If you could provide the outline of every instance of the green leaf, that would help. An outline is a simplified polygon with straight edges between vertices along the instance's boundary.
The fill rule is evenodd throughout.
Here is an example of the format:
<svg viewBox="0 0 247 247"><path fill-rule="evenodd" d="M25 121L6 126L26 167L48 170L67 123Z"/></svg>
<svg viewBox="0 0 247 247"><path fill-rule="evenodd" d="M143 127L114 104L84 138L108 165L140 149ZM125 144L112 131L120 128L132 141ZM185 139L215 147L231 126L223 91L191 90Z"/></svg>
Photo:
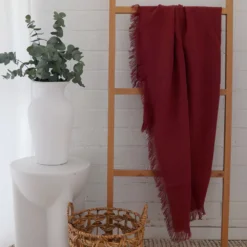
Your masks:
<svg viewBox="0 0 247 247"><path fill-rule="evenodd" d="M36 75L37 77L38 78L42 80L44 80L49 79L50 75L50 73L48 69L49 68L41 68L37 69Z"/></svg>
<svg viewBox="0 0 247 247"><path fill-rule="evenodd" d="M57 32L51 32L52 35L55 35L59 37L63 37L63 29L60 27L58 27L56 28Z"/></svg>
<svg viewBox="0 0 247 247"><path fill-rule="evenodd" d="M55 37L55 36L51 37L47 42L47 44L50 44L54 46L55 44L59 42L59 38Z"/></svg>
<svg viewBox="0 0 247 247"><path fill-rule="evenodd" d="M54 20L62 19L62 18L66 17L66 14L62 12L60 13L59 13L55 11L54 14Z"/></svg>
<svg viewBox="0 0 247 247"><path fill-rule="evenodd" d="M22 70L24 66L30 64L28 63L23 63L22 65L21 63L20 69Z"/></svg>
<svg viewBox="0 0 247 247"><path fill-rule="evenodd" d="M65 18L66 16L66 14L62 12L59 13L60 18Z"/></svg>
<svg viewBox="0 0 247 247"><path fill-rule="evenodd" d="M54 64L53 62L51 66L52 70L52 73L57 74L62 74L62 72L60 66L61 64L58 62L54 62Z"/></svg>
<svg viewBox="0 0 247 247"><path fill-rule="evenodd" d="M9 74L10 72L11 78L12 79L14 79L17 75L17 71L16 70L10 71L12 70L8 70Z"/></svg>
<svg viewBox="0 0 247 247"><path fill-rule="evenodd" d="M30 21L28 25L27 26L29 27L35 23L35 21Z"/></svg>
<svg viewBox="0 0 247 247"><path fill-rule="evenodd" d="M58 52L54 46L55 45L49 44L48 44L46 48L45 58L49 61L55 61L61 63L61 59Z"/></svg>
<svg viewBox="0 0 247 247"><path fill-rule="evenodd" d="M80 61L80 59L84 56L80 56L82 55L82 52L79 51L77 47L76 49L74 49L73 53L72 51L72 56L74 60L79 61Z"/></svg>
<svg viewBox="0 0 247 247"><path fill-rule="evenodd" d="M58 75L53 75L49 77L49 81L51 82L55 82L59 80L58 77Z"/></svg>
<svg viewBox="0 0 247 247"><path fill-rule="evenodd" d="M63 77L67 80L68 77L70 72L68 69L64 69L63 72Z"/></svg>
<svg viewBox="0 0 247 247"><path fill-rule="evenodd" d="M12 52L11 51L8 55L10 60L12 61L16 64L17 64L16 55L16 53Z"/></svg>
<svg viewBox="0 0 247 247"><path fill-rule="evenodd" d="M66 58L66 54L65 51L59 51L58 53L60 60L61 58L61 63L62 63L66 64L67 60Z"/></svg>
<svg viewBox="0 0 247 247"><path fill-rule="evenodd" d="M35 31L40 31L42 29L40 28L34 28Z"/></svg>
<svg viewBox="0 0 247 247"><path fill-rule="evenodd" d="M63 19L59 19L54 23L53 28L55 29L62 26L63 27L65 27L65 23Z"/></svg>
<svg viewBox="0 0 247 247"><path fill-rule="evenodd" d="M4 65L8 65L9 64L11 60L7 57L4 62Z"/></svg>
<svg viewBox="0 0 247 247"><path fill-rule="evenodd" d="M30 68L26 70L24 74L24 75L28 75L28 77L32 80L36 79L36 68Z"/></svg>
<svg viewBox="0 0 247 247"><path fill-rule="evenodd" d="M59 14L55 11L54 14L54 20L56 20L60 18Z"/></svg>
<svg viewBox="0 0 247 247"><path fill-rule="evenodd" d="M34 40L30 41L34 43L36 42L41 40L40 39L36 39Z"/></svg>
<svg viewBox="0 0 247 247"><path fill-rule="evenodd" d="M2 62L3 64L5 60L5 56L4 53L1 53L0 56L0 65Z"/></svg>
<svg viewBox="0 0 247 247"><path fill-rule="evenodd" d="M31 25L29 26L27 27L31 29L35 28L35 25Z"/></svg>
<svg viewBox="0 0 247 247"><path fill-rule="evenodd" d="M31 36L32 37L40 35L43 35L45 33L36 33ZM39 37L38 40L41 40Z"/></svg>
<svg viewBox="0 0 247 247"><path fill-rule="evenodd" d="M77 53L73 55L73 59L77 61L80 61L82 57L79 53Z"/></svg>
<svg viewBox="0 0 247 247"><path fill-rule="evenodd" d="M77 83L81 86L84 87L86 86L82 83L81 77L76 76L72 81L72 82Z"/></svg>
<svg viewBox="0 0 247 247"><path fill-rule="evenodd" d="M7 79L13 79L17 76L18 76L22 77L23 75L22 74L22 70L18 69L16 70L12 70L14 71L8 70L8 71L7 75L3 78Z"/></svg>
<svg viewBox="0 0 247 247"><path fill-rule="evenodd" d="M70 72L68 75L66 80L69 81L74 78L75 75L74 72Z"/></svg>
<svg viewBox="0 0 247 247"><path fill-rule="evenodd" d="M1 76L5 79L10 79L11 77L11 76L8 72L5 76Z"/></svg>
<svg viewBox="0 0 247 247"><path fill-rule="evenodd" d="M25 22L26 20L26 23L30 23L31 20L31 16L30 15L26 15L25 19L26 18Z"/></svg>
<svg viewBox="0 0 247 247"><path fill-rule="evenodd" d="M47 44L51 44L58 50L65 50L66 48L64 44L58 37L54 36L52 36L47 42Z"/></svg>
<svg viewBox="0 0 247 247"><path fill-rule="evenodd" d="M74 72L77 74L82 74L83 72L83 64L82 63L78 63L74 65Z"/></svg>
<svg viewBox="0 0 247 247"><path fill-rule="evenodd" d="M21 77L23 77L23 74L21 69L18 69L17 71L17 75Z"/></svg>
<svg viewBox="0 0 247 247"><path fill-rule="evenodd" d="M37 69L41 68L45 68L47 65L47 61L42 60L41 59L36 67Z"/></svg>
<svg viewBox="0 0 247 247"><path fill-rule="evenodd" d="M72 58L72 53L70 53L66 52L65 57L67 60L71 60Z"/></svg>
<svg viewBox="0 0 247 247"><path fill-rule="evenodd" d="M63 60L60 64L61 71L62 70L68 69L67 68L66 60L65 63Z"/></svg>
<svg viewBox="0 0 247 247"><path fill-rule="evenodd" d="M28 53L33 57L38 57L42 55L42 53L43 55L45 51L45 47L41 45L35 44L32 45L27 48Z"/></svg>
<svg viewBox="0 0 247 247"><path fill-rule="evenodd" d="M75 48L73 45L68 45L67 49L67 53L72 53Z"/></svg>
<svg viewBox="0 0 247 247"><path fill-rule="evenodd" d="M78 62L78 63L74 65L73 70L74 68L74 77L72 81L75 83L77 83L81 86L84 86L81 79L81 76L83 72L83 68L84 64L82 62Z"/></svg>
<svg viewBox="0 0 247 247"><path fill-rule="evenodd" d="M16 64L17 64L16 55L14 52L5 53L7 52L3 53L1 53L0 56L0 63L4 63L4 65L8 65L11 61L15 63Z"/></svg>

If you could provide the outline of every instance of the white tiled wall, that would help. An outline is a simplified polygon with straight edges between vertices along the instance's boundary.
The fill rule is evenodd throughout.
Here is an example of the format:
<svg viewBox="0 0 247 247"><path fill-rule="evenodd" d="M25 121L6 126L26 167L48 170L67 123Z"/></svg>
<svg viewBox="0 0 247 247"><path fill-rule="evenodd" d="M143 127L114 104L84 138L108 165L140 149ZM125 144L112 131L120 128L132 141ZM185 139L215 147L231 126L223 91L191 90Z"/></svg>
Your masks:
<svg viewBox="0 0 247 247"><path fill-rule="evenodd" d="M65 11L67 15L66 21L65 42L77 45L84 51L86 66L84 76L85 90L75 85L69 85L68 94L72 101L75 109L75 123L73 133L73 152L91 161L92 169L87 190L86 201L87 207L106 205L107 128L107 114L108 46L108 0L32 0L32 13L40 26L47 32L51 31L52 11ZM233 137L231 196L230 239L247 239L247 111L247 31L245 27L247 23L247 0L235 0L234 35L234 70ZM138 169L148 168L148 162L145 137L140 132L142 117L142 106L139 96L118 96L116 99L115 166L119 168ZM151 178L115 178L115 205L140 211L145 202L149 202L149 216L151 221L147 230L147 237L165 237L166 233L154 183ZM221 179L212 179L209 188L206 205L207 213L205 220L192 223L194 238L220 238L222 183ZM130 82L128 60L129 41L128 37L129 15L117 16L117 45L116 68L116 87L130 87ZM170 0L119 0L117 5L131 5L135 3L146 4L174 4L224 6L224 0L182 0L178 1ZM224 97L221 98L217 136L215 151L214 164L214 169L222 169L223 159L224 111ZM223 39L222 52L222 58L224 58L225 39ZM224 84L224 70L222 70L222 87ZM223 38L225 34L224 20L223 21Z"/></svg>

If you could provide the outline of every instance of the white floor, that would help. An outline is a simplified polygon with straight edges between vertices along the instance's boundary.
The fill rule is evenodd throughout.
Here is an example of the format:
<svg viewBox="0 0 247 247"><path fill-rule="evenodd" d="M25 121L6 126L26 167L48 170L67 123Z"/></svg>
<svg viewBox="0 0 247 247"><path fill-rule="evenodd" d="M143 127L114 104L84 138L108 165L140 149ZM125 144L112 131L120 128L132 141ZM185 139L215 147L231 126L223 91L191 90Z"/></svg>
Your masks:
<svg viewBox="0 0 247 247"><path fill-rule="evenodd" d="M187 241L182 243L176 244L171 242L171 241L164 239L146 239L145 241L144 239L145 245L145 247L175 247L173 246L180 247L220 247L220 241L214 240L195 240ZM247 247L247 241L235 240L233 241L229 241L228 247ZM12 246L8 246L11 247L15 247L13 244Z"/></svg>
<svg viewBox="0 0 247 247"><path fill-rule="evenodd" d="M220 247L220 241L212 240L195 240L183 242L184 243L175 244L168 240L162 239L148 239L146 240L145 241L145 247L170 247L174 246L179 247ZM229 241L228 247L247 247L247 241L235 240L233 241Z"/></svg>

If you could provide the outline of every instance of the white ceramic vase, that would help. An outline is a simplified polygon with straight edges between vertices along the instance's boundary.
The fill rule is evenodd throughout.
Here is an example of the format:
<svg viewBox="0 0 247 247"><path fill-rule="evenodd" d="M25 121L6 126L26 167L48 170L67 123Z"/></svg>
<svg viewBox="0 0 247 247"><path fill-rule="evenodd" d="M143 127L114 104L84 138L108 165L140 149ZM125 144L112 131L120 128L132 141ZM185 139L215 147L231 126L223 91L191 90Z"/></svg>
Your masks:
<svg viewBox="0 0 247 247"><path fill-rule="evenodd" d="M38 164L47 165L61 165L67 163L72 129L73 125L73 110L72 105L68 99L64 96L64 90L68 82L33 82L33 95L34 97L29 107L28 116L33 142L36 160Z"/></svg>

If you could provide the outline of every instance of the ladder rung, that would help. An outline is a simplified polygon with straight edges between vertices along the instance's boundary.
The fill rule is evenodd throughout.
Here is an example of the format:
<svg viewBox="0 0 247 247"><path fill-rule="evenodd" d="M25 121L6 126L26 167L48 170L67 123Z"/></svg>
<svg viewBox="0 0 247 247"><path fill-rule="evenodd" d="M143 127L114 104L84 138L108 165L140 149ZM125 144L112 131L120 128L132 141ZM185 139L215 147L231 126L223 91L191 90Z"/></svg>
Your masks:
<svg viewBox="0 0 247 247"><path fill-rule="evenodd" d="M115 13L118 14L130 14L135 13L135 9L131 8L133 7L125 6L119 6L115 8ZM223 15L227 15L227 10L226 8L222 8L222 13Z"/></svg>
<svg viewBox="0 0 247 247"><path fill-rule="evenodd" d="M154 175L152 171L150 170L123 170L115 169L114 172L114 176L123 177L153 177ZM216 170L211 172L211 177L222 178L224 177L224 171L220 171Z"/></svg>
<svg viewBox="0 0 247 247"><path fill-rule="evenodd" d="M137 95L142 94L142 90L139 88L115 88L115 92L114 90L115 95ZM227 90L225 89L221 89L220 94L221 95L225 95L227 94Z"/></svg>

